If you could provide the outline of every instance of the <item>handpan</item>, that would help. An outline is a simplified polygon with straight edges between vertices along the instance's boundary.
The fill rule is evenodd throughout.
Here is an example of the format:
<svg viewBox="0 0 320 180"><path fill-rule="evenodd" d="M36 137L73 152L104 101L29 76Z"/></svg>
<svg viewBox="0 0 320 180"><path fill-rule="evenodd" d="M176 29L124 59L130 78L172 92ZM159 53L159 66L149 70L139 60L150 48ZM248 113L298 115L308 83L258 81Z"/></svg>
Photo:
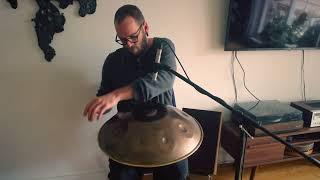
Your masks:
<svg viewBox="0 0 320 180"><path fill-rule="evenodd" d="M119 112L104 124L101 128L98 135L98 140L99 146L103 152L109 156L113 160L126 165L141 167L157 167L171 164L187 158L197 150L201 144L203 139L203 131L198 121L186 113L172 106L150 103L147 103L136 106L132 112Z"/></svg>

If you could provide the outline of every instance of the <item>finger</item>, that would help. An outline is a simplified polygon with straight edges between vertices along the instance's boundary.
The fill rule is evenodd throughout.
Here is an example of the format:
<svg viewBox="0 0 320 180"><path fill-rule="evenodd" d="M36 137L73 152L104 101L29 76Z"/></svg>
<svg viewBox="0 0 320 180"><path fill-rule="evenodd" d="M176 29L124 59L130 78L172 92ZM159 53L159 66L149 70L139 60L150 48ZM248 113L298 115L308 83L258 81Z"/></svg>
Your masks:
<svg viewBox="0 0 320 180"><path fill-rule="evenodd" d="M99 117L101 117L100 114L102 109L106 106L108 105L103 101L104 102L101 102L98 106L97 105L95 109L93 109L92 114L92 119L94 120L96 120L94 119L99 120Z"/></svg>
<svg viewBox="0 0 320 180"><path fill-rule="evenodd" d="M84 116L87 116L89 109L95 102L97 99L94 99L90 101L86 106L83 113Z"/></svg>
<svg viewBox="0 0 320 180"><path fill-rule="evenodd" d="M84 109L83 114L85 117L87 115L89 108L94 102L96 99L94 99L92 100L88 103Z"/></svg>
<svg viewBox="0 0 320 180"><path fill-rule="evenodd" d="M102 102L98 101L96 101L96 103L91 106L88 111L88 118L90 121L94 120L95 117L98 109L99 109L99 106L101 106Z"/></svg>
<svg viewBox="0 0 320 180"><path fill-rule="evenodd" d="M107 105L106 104L102 106L101 106L98 116L97 120L101 120L100 119L106 110L109 109Z"/></svg>
<svg viewBox="0 0 320 180"><path fill-rule="evenodd" d="M97 98L93 100L92 103L91 102L89 106L88 106L86 115L89 117L92 112L94 108L97 108L95 107L99 105L100 102L101 104L101 100L98 98Z"/></svg>

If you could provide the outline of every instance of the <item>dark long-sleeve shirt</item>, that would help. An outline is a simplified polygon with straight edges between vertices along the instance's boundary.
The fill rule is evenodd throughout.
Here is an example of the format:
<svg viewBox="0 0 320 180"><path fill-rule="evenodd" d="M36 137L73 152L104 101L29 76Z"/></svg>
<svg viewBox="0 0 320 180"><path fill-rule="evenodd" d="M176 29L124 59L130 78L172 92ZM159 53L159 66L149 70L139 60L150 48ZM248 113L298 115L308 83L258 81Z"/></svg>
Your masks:
<svg viewBox="0 0 320 180"><path fill-rule="evenodd" d="M118 102L118 111L130 111L133 105L145 102L152 102L175 106L175 98L173 89L174 77L171 73L164 71L158 71L157 80L154 80L154 73L148 73L146 67L155 62L156 53L159 48L162 47L162 52L160 62L161 63L169 66L176 71L175 57L169 46L170 45L174 51L174 45L169 39L163 38L154 38L154 41L151 47L141 56L135 56L129 52L126 48L121 48L108 55L103 66L102 75L102 79L100 87L97 93L98 97L119 88L130 84L134 90L134 98L131 100Z"/></svg>

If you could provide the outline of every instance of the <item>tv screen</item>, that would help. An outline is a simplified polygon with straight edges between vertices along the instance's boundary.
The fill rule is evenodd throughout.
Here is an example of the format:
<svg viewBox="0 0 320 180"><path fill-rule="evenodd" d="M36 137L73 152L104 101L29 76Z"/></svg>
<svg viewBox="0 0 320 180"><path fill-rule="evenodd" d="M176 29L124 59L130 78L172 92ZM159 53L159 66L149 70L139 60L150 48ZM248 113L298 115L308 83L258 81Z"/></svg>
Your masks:
<svg viewBox="0 0 320 180"><path fill-rule="evenodd" d="M228 22L225 43L225 50L229 51L240 50L278 49L303 49L320 48L320 0L230 0L228 16Z"/></svg>

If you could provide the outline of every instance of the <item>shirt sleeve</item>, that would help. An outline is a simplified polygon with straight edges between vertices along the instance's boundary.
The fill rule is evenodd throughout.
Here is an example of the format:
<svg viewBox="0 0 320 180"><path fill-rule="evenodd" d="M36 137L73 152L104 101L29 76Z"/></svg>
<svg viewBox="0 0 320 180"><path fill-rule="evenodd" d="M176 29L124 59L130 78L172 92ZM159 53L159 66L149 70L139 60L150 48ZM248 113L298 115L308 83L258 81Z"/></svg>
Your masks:
<svg viewBox="0 0 320 180"><path fill-rule="evenodd" d="M97 92L96 95L98 97L106 94L110 92L111 92L111 86L110 88L111 81L110 76L108 74L109 70L108 72L108 67L109 59L110 59L112 55L110 54L109 54L106 59L103 65L102 72L101 82Z"/></svg>
<svg viewBox="0 0 320 180"><path fill-rule="evenodd" d="M144 76L137 79L132 83L132 86L134 90L134 95L133 99L138 102L146 102L159 95L173 88L173 84L174 82L175 76L169 72L162 70L161 69L158 73L157 78L158 79L154 80L154 73L149 73ZM170 69L176 70L176 64L175 57L173 52L175 48L174 49L174 45L169 39L165 39L161 41L162 47L162 51L160 61L161 64L164 64L170 67L172 68Z"/></svg>

